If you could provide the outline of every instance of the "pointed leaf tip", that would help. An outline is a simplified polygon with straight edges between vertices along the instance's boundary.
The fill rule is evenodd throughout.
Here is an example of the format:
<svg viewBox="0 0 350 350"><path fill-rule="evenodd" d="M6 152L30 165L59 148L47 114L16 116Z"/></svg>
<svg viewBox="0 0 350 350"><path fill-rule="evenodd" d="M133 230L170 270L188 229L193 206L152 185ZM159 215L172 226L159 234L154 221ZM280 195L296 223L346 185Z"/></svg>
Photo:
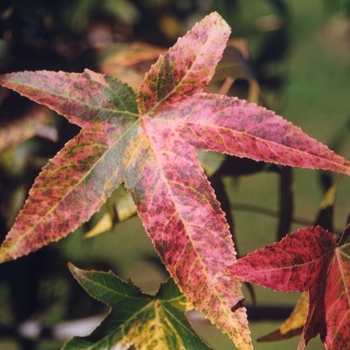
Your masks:
<svg viewBox="0 0 350 350"><path fill-rule="evenodd" d="M221 58L231 31L230 27L218 13L213 12L198 23L182 37L177 42L165 55L161 55L157 62L151 67L138 91L138 100L139 110L141 114L155 115L155 112L168 109L170 105L183 100L194 93L202 91L209 83L215 71L216 66Z"/></svg>
<svg viewBox="0 0 350 350"><path fill-rule="evenodd" d="M58 240L88 220L115 188L123 181L132 195L143 223L157 250L175 280L191 302L234 340L240 349L252 349L245 309L239 306L242 298L240 282L223 273L235 259L234 246L223 214L198 160L195 149L210 150L286 165L319 168L349 173L349 164L315 141L305 137L301 130L287 123L270 111L234 98L201 93L211 78L225 46L230 31L228 26L218 14L213 13L200 22L182 38L151 68L139 90L137 107L133 91L115 79L87 71L82 74L43 71L13 74L6 77L8 86L40 103L46 104L83 128L80 134L68 144L47 166L36 181L25 206L1 249L2 258L10 259L26 254L52 241ZM299 267L303 278L318 275L307 269L313 264L319 271L323 264L317 265L316 258L309 263L287 266L277 281L278 287L305 290L310 284L296 285L285 271L294 272ZM112 278L109 273L98 277L104 279ZM76 268L72 269L76 276L83 273ZM333 243L324 235L331 247ZM305 261L311 257L305 254ZM91 278L99 276L95 273Z"/></svg>
<svg viewBox="0 0 350 350"><path fill-rule="evenodd" d="M300 230L288 235L279 242L256 251L239 260L227 269L232 277L258 284L278 291L308 291L308 310L304 327L302 329L302 336L298 349L303 350L310 340L319 334L326 348L330 350L347 349L350 339L349 323L350 307L350 243L339 247L332 235L321 227L317 226Z"/></svg>
<svg viewBox="0 0 350 350"><path fill-rule="evenodd" d="M121 183L125 161L122 157L116 159L115 155L126 151L130 145L137 143L137 113L136 96L128 86L113 78L89 71L82 73L72 73L40 71L36 72L20 72L2 76L0 83L18 92L39 103L45 104L82 128L81 132L66 144L64 148L48 163L36 179L27 199L12 228L6 237L0 248L0 262L15 259L63 237L76 229L96 212L115 188ZM78 207L78 211L74 212L73 207Z"/></svg>
<svg viewBox="0 0 350 350"><path fill-rule="evenodd" d="M277 291L294 292L299 292L308 291L316 281L320 273L329 263L336 243L332 235L321 227L316 227L301 229L295 232L289 234L280 241L257 250L238 260L227 268L231 276L240 280L257 284Z"/></svg>
<svg viewBox="0 0 350 350"><path fill-rule="evenodd" d="M75 337L66 343L62 349L66 350L103 349L128 348L133 344L136 350L151 349L184 349L211 350L210 346L195 333L185 315L187 300L180 292L177 286L171 278L162 284L156 296L143 293L130 281L126 282L115 276L112 272L84 271L69 263L69 269L82 287L94 298L110 306L110 312L97 329L91 335L84 338Z"/></svg>

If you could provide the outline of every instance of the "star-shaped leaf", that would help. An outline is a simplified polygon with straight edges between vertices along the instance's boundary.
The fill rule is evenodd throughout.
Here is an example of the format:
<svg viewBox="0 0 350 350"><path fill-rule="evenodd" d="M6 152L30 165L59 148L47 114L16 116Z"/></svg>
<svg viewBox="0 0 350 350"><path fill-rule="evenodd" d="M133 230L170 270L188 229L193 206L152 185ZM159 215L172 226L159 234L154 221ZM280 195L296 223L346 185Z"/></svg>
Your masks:
<svg viewBox="0 0 350 350"><path fill-rule="evenodd" d="M92 334L85 338L73 338L65 344L62 350L100 350L113 349L117 346L122 349L128 349L132 344L137 350L150 349L181 349L208 350L212 348L198 337L183 313L188 310L188 303L172 279L161 285L156 295L148 295L143 293L131 281L125 282L111 272L107 273L94 271L84 271L70 264L70 269L73 275L85 290L93 297L111 307L109 314L102 323Z"/></svg>
<svg viewBox="0 0 350 350"><path fill-rule="evenodd" d="M122 182L133 197L140 218L158 253L169 272L189 301L224 332L229 335L239 349L252 349L245 308L241 307L243 298L240 283L226 275L224 271L237 258L225 217L197 157L196 150L217 152L292 166L326 169L350 174L350 167L348 162L271 111L240 99L202 92L213 75L230 33L227 23L215 12L197 24L151 67L136 96L132 89L115 79L87 70L83 73L50 72L46 71L14 73L0 77L0 84L51 108L82 128L81 132L62 149L48 164L36 180L29 197L0 250L0 261L10 260L26 254L50 242L59 240L88 220Z"/></svg>

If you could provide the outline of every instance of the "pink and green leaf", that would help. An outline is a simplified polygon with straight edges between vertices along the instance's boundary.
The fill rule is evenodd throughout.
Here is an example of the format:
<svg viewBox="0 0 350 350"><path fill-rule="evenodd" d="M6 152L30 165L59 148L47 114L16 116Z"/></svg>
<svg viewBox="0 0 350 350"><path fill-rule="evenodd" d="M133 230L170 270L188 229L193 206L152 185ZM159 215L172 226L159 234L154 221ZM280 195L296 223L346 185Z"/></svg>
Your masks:
<svg viewBox="0 0 350 350"><path fill-rule="evenodd" d="M189 301L224 332L229 335L239 349L252 349L245 309L241 307L243 297L239 282L224 272L237 258L225 217L197 157L196 150L208 150L287 165L326 169L350 174L349 163L290 123L266 109L239 99L204 93L202 91L212 77L229 35L229 27L218 14L213 13L200 22L152 66L136 96L130 88L115 79L87 70L83 73L28 72L8 74L0 77L0 84L16 91L64 115L69 121L82 127L82 131L43 169L30 192L30 196L0 250L0 261L14 259L53 241L59 240L88 220L101 206L108 196L123 182L135 201L138 213L159 255L177 284Z"/></svg>
<svg viewBox="0 0 350 350"><path fill-rule="evenodd" d="M150 147L153 151L152 158L146 160L145 156L134 166L142 167L141 171L131 168L127 173L125 185L132 193L142 222L164 264L190 302L214 323L227 333L235 340L238 347L243 349L249 346L249 332L247 326L244 333L242 326L247 323L244 307L233 314L230 309L243 298L240 283L231 279L226 278L222 273L227 263L235 259L235 253L229 229L219 203L215 198L214 193L208 182L197 158L194 148L179 139L159 135L150 125L151 118L143 118L144 127L148 135Z"/></svg>
<svg viewBox="0 0 350 350"><path fill-rule="evenodd" d="M199 22L164 55L160 55L159 59L146 75L144 81L141 85L138 92L138 103L140 113L153 116L163 110L168 110L169 106L185 100L190 96L203 90L209 83L215 72L215 68L221 58L231 31L227 23L217 13L213 13Z"/></svg>
<svg viewBox="0 0 350 350"><path fill-rule="evenodd" d="M30 195L2 246L0 252L0 260L4 261L24 255L49 243L60 239L77 228L97 211L112 192L121 182L124 176L123 169L129 160L117 155L126 154L137 140L137 109L133 92L129 87L108 77L98 76L100 80L95 81L97 74L87 71L82 74L55 73L43 71L35 73L14 73L7 82L1 81L8 87L16 88L21 93L27 92L28 97L40 103L45 103L51 108L64 115L71 121L78 121L83 128L81 132L64 147L45 167L36 180L29 194ZM85 91L90 82L95 93L85 97ZM70 90L66 90L68 81Z"/></svg>

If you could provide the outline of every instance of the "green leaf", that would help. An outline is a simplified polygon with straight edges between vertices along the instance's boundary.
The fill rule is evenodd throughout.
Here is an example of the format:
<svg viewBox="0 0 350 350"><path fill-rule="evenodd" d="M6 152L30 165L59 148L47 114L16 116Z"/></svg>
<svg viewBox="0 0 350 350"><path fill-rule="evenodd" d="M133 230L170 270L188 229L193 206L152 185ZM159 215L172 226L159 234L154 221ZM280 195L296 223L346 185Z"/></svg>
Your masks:
<svg viewBox="0 0 350 350"><path fill-rule="evenodd" d="M68 265L73 275L85 290L93 297L111 307L109 314L98 328L89 336L85 338L74 337L63 346L62 350L93 350L111 349L117 345L121 348L126 349L132 345L139 350L150 349L182 349L205 350L212 348L198 337L188 321L184 313L190 306L172 279L162 284L156 296L145 294L130 281L125 282L110 272L84 271L70 264Z"/></svg>

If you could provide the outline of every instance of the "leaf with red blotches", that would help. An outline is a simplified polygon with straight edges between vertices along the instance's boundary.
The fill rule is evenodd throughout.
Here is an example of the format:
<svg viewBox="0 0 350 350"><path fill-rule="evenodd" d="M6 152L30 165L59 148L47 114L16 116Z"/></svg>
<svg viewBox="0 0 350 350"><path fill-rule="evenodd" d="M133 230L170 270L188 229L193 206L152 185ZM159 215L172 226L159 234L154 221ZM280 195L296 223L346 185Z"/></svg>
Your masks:
<svg viewBox="0 0 350 350"><path fill-rule="evenodd" d="M303 229L288 235L279 242L256 251L237 261L227 269L230 277L260 285L277 291L294 292L309 291L309 307L298 350L304 349L310 339L320 334L322 340L327 349L348 349L350 341L350 242L338 247L332 235L321 227L316 227Z"/></svg>
<svg viewBox="0 0 350 350"><path fill-rule="evenodd" d="M0 84L51 108L82 128L81 132L62 149L48 164L36 180L29 197L0 250L0 261L15 259L65 236L91 217L122 182L133 198L140 218L158 253L169 272L189 301L233 340L239 349L252 349L240 283L225 274L226 269L237 257L225 217L197 157L196 150L212 151L292 166L327 169L350 174L350 166L348 162L271 111L243 100L202 92L213 76L217 64L220 59L230 32L228 25L217 13L212 13L197 24L150 68L136 96L131 88L117 80L88 70L81 74L45 71L14 73L0 77Z"/></svg>

